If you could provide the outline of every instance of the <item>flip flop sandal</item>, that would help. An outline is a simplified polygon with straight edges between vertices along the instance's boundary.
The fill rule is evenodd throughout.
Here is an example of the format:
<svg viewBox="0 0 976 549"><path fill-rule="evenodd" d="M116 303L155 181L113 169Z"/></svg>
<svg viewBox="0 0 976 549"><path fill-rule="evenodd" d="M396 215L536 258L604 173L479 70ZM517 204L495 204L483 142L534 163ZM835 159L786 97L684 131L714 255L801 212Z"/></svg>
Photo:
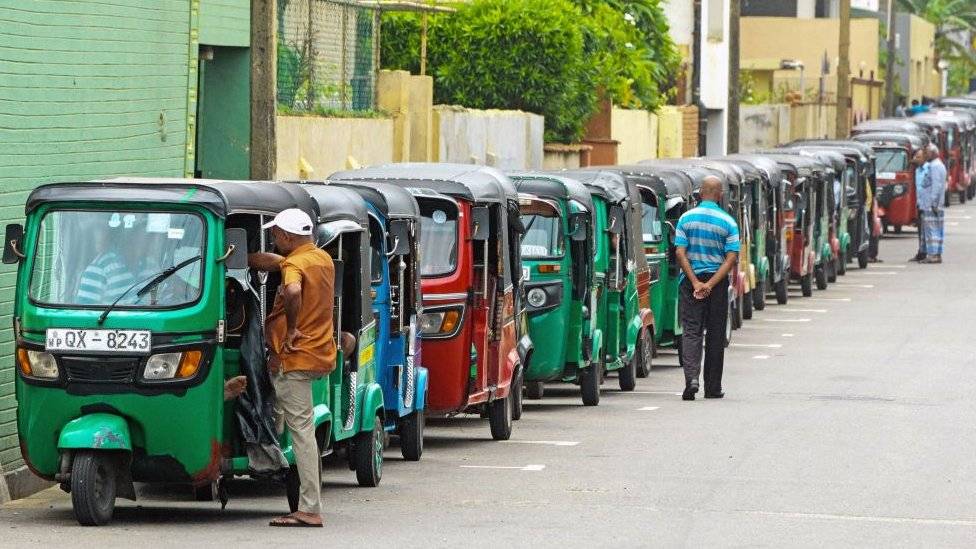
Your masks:
<svg viewBox="0 0 976 549"><path fill-rule="evenodd" d="M274 519L268 523L270 527L323 527L323 523L312 523L305 521L294 515L288 515Z"/></svg>

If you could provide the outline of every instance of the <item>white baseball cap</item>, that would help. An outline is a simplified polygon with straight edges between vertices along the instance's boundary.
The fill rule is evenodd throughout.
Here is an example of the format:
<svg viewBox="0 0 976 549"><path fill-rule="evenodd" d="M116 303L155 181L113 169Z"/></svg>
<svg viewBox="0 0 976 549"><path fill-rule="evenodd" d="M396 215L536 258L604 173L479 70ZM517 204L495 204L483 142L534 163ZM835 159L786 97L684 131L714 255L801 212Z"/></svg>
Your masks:
<svg viewBox="0 0 976 549"><path fill-rule="evenodd" d="M291 208L279 212L272 221L265 224L262 228L265 229L271 228L276 226L288 233L303 236L308 236L312 234L313 223L308 214L301 210L296 208Z"/></svg>

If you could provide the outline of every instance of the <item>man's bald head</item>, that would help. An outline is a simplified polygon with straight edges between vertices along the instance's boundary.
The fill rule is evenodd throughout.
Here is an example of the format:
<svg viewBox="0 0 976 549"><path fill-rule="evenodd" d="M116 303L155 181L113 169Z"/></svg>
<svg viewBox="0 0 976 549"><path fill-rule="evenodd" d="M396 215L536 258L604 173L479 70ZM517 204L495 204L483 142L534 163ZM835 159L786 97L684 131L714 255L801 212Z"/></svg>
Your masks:
<svg viewBox="0 0 976 549"><path fill-rule="evenodd" d="M703 200L708 200L718 202L720 201L722 194L722 182L717 176L707 176L703 181L700 190L700 195Z"/></svg>

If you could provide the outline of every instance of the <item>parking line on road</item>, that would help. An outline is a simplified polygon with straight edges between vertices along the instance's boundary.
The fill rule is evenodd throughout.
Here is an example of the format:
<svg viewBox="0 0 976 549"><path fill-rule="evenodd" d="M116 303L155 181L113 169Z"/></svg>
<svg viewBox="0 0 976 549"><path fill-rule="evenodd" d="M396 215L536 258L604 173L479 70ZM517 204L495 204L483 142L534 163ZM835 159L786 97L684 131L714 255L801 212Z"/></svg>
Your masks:
<svg viewBox="0 0 976 549"><path fill-rule="evenodd" d="M784 333L783 332L782 337L792 337L795 335L791 333Z"/></svg>
<svg viewBox="0 0 976 549"><path fill-rule="evenodd" d="M870 289L876 287L872 284L861 284L842 282L836 282L835 285L852 288L863 288Z"/></svg>
<svg viewBox="0 0 976 549"><path fill-rule="evenodd" d="M515 470L536 472L545 469L545 465L539 464L529 464L531 465L519 466L498 466L476 465L461 465L460 468L479 469Z"/></svg>
<svg viewBox="0 0 976 549"><path fill-rule="evenodd" d="M784 512L753 510L739 510L738 512L766 516L821 520L832 520L862 522L893 523L912 524L939 525L965 526L970 527L976 526L976 520L960 519L926 518L880 516L848 515L817 513Z"/></svg>
<svg viewBox="0 0 976 549"><path fill-rule="evenodd" d="M772 309L770 310L776 310L784 312L794 312L817 313L825 313L829 312L825 309L808 309L794 308L787 306L782 308Z"/></svg>
<svg viewBox="0 0 976 549"><path fill-rule="evenodd" d="M766 322L779 322L796 323L800 323L809 322L812 320L809 318L785 319L763 318L762 320Z"/></svg>
<svg viewBox="0 0 976 549"><path fill-rule="evenodd" d="M768 355L756 355L751 358L761 360L769 359L771 357Z"/></svg>
<svg viewBox="0 0 976 549"><path fill-rule="evenodd" d="M874 265L868 265L868 270L883 269L904 269L908 267L905 265L883 264L885 265L872 264ZM857 271L851 270L850 273L856 272L860 272L864 270Z"/></svg>
<svg viewBox="0 0 976 549"><path fill-rule="evenodd" d="M505 443L520 444L542 445L561 446L563 447L580 445L580 441L563 441L541 440L506 440Z"/></svg>
<svg viewBox="0 0 976 549"><path fill-rule="evenodd" d="M623 392L617 393L623 395L646 394L669 395L674 395L679 396L683 394L681 392L661 391L630 391L628 392Z"/></svg>
<svg viewBox="0 0 976 549"><path fill-rule="evenodd" d="M646 406L636 409L639 411L652 411L660 409L658 408L660 407L652 406Z"/></svg>
<svg viewBox="0 0 976 549"><path fill-rule="evenodd" d="M734 343L730 343L730 346L736 347L747 348L770 348L775 349L782 348L782 344L752 344Z"/></svg>
<svg viewBox="0 0 976 549"><path fill-rule="evenodd" d="M857 273L856 277L857 276L864 276L885 275L897 275L901 273L897 271L877 271L871 270L869 271L851 271Z"/></svg>
<svg viewBox="0 0 976 549"><path fill-rule="evenodd" d="M804 300L813 301L819 301L840 302L851 302L853 298L838 298L816 297L811 297L807 298L804 298Z"/></svg>

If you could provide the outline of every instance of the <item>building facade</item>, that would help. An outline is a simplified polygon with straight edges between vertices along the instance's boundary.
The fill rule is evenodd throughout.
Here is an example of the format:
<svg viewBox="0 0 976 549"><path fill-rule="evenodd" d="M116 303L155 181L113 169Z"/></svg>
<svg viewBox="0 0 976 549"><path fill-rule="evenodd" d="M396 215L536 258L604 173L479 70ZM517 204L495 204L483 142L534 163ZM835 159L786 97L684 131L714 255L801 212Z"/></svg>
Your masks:
<svg viewBox="0 0 976 549"><path fill-rule="evenodd" d="M250 4L248 0L166 0L114 3L51 0L30 3L30 9L10 1L0 5L0 74L0 220L2 224L22 221L26 195L35 187L46 182L86 180L117 176L175 176L248 177ZM12 311L15 269L4 266L0 272L0 463L16 498L18 478L27 474L19 450L15 416Z"/></svg>

